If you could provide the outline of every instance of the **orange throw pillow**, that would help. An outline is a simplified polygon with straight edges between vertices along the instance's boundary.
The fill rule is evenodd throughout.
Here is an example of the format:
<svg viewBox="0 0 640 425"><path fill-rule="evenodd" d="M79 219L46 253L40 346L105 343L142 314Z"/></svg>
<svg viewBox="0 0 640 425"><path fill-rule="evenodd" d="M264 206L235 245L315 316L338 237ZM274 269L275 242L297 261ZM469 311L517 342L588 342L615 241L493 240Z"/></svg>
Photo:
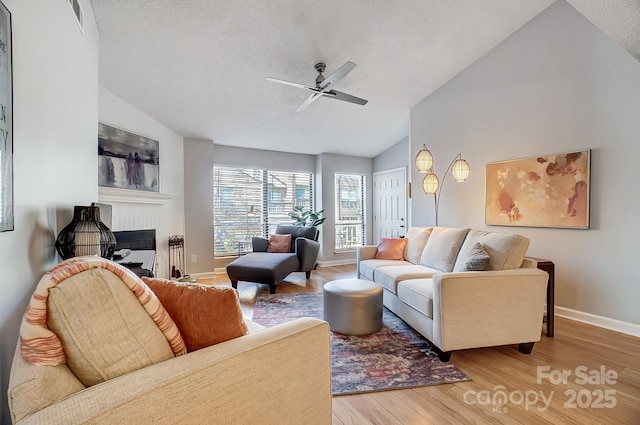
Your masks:
<svg viewBox="0 0 640 425"><path fill-rule="evenodd" d="M379 243L377 247L376 259L395 260L404 260L404 252L407 241L407 239L403 238L380 238Z"/></svg>
<svg viewBox="0 0 640 425"><path fill-rule="evenodd" d="M269 239L268 245L267 252L276 253L287 253L291 252L291 234L270 234Z"/></svg>
<svg viewBox="0 0 640 425"><path fill-rule="evenodd" d="M238 337L247 334L247 329L240 307L238 293L234 288L209 286L196 283L180 282L165 279L142 277L143 281L154 293L176 324L184 340L188 353L193 351Z"/></svg>

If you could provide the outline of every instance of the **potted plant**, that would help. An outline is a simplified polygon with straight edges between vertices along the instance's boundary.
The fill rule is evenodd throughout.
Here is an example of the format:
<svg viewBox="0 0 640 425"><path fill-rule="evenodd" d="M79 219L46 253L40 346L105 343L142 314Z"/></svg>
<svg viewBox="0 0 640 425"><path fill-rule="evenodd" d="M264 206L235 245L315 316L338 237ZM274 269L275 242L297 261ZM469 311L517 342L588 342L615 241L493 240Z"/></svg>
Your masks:
<svg viewBox="0 0 640 425"><path fill-rule="evenodd" d="M327 218L322 216L324 209L316 212L309 210L305 210L300 206L294 206L292 212L288 213L289 217L293 220L296 225L308 227L317 227L321 225Z"/></svg>

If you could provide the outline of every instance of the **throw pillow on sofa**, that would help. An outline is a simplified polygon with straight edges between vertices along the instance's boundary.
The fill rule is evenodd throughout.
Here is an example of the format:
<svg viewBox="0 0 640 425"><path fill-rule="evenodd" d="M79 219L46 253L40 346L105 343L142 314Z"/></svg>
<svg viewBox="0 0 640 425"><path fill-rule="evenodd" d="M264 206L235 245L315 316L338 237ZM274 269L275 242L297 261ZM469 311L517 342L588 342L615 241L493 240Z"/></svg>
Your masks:
<svg viewBox="0 0 640 425"><path fill-rule="evenodd" d="M380 238L375 257L376 259L393 260L403 260L404 256L404 253L407 242L406 238Z"/></svg>
<svg viewBox="0 0 640 425"><path fill-rule="evenodd" d="M404 259L416 265L420 264L421 256L433 228L429 227L412 227L406 232L405 238L407 241L404 255Z"/></svg>
<svg viewBox="0 0 640 425"><path fill-rule="evenodd" d="M478 242L476 242L469 252L467 252L461 260L462 267L459 271L483 271L490 270L490 258L489 254L485 251L482 245Z"/></svg>
<svg viewBox="0 0 640 425"><path fill-rule="evenodd" d="M452 272L454 265L458 254L467 234L471 230L468 228L453 228L435 227L428 239L421 257L421 265L445 272Z"/></svg>
<svg viewBox="0 0 640 425"><path fill-rule="evenodd" d="M245 335L247 331L240 306L237 291L229 287L218 287L186 282L179 282L158 278L149 278L143 277L143 282L148 285L158 298L176 324L181 333L189 352Z"/></svg>
<svg viewBox="0 0 640 425"><path fill-rule="evenodd" d="M86 386L91 386L99 383L174 357L171 347L160 329L146 311L134 293L111 271L100 268L93 268L68 277L49 290L47 305L47 327L59 337L64 349L68 366L80 381Z"/></svg>
<svg viewBox="0 0 640 425"><path fill-rule="evenodd" d="M291 245L291 234L270 234L269 239L268 245L267 252L274 253L289 253Z"/></svg>

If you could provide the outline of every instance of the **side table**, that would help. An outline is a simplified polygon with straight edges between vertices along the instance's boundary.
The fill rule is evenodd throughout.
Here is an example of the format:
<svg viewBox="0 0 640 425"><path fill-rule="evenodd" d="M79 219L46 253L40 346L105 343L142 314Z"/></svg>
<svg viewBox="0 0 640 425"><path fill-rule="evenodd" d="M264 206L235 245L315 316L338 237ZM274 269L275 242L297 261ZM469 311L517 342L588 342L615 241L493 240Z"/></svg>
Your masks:
<svg viewBox="0 0 640 425"><path fill-rule="evenodd" d="M555 266L553 262L547 259L531 258L537 261L537 268L548 273L547 299L546 302L546 317L547 329L546 333L548 337L554 337L554 315L555 293Z"/></svg>

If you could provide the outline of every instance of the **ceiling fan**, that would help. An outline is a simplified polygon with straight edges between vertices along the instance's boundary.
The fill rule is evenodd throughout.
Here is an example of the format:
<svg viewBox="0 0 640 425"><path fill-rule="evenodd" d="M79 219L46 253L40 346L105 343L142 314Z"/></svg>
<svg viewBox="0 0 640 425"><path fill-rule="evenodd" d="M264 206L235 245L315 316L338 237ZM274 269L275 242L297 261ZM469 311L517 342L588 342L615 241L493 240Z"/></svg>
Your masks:
<svg viewBox="0 0 640 425"><path fill-rule="evenodd" d="M333 90L332 87L345 77L356 65L355 63L348 61L326 78L322 75L326 67L325 63L316 63L315 68L319 74L317 78L315 87L273 78L267 77L266 80L295 87L302 88L313 92L296 110L296 112L302 111L317 99L323 96L335 99L349 102L361 105L365 105L368 101L339 91Z"/></svg>

